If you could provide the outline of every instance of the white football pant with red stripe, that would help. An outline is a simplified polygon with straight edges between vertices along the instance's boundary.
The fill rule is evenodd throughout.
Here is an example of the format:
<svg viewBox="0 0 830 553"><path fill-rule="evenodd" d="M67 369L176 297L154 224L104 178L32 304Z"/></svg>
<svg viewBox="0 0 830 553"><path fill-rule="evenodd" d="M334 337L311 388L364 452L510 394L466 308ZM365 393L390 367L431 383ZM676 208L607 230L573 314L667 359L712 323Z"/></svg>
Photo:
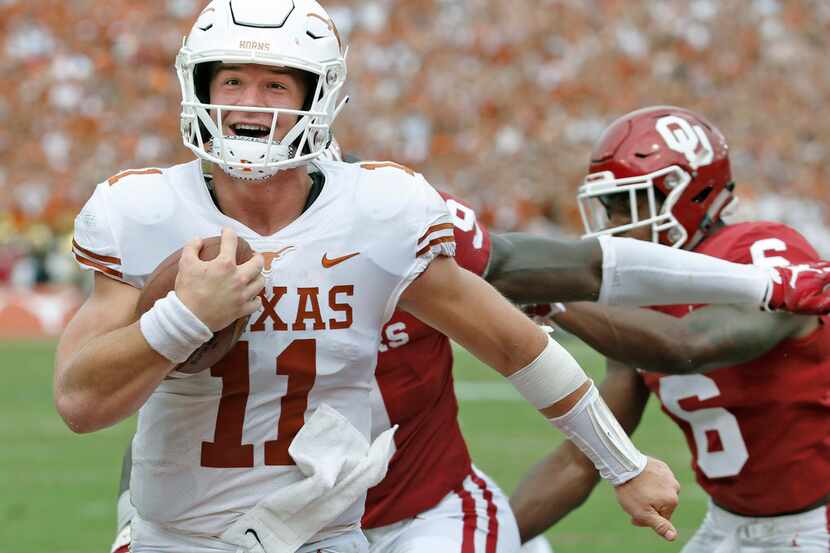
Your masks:
<svg viewBox="0 0 830 553"><path fill-rule="evenodd" d="M457 489L447 495L434 507L412 518L378 528L364 530L370 544L370 553L517 553L520 548L518 528L507 498L494 482L475 468Z"/></svg>
<svg viewBox="0 0 830 553"><path fill-rule="evenodd" d="M722 509L710 502L708 511L700 528L682 550L682 553L824 553L830 552L830 516L827 505L799 514L771 517L744 517L733 514Z"/></svg>

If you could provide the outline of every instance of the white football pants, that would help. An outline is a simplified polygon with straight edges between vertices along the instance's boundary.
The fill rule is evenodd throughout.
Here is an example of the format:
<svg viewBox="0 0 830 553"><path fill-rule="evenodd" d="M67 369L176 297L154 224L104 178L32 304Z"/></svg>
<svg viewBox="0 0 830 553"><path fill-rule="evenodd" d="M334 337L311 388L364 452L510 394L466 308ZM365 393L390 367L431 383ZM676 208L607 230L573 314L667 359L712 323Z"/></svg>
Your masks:
<svg viewBox="0 0 830 553"><path fill-rule="evenodd" d="M550 543L544 535L540 535L523 544L521 547L521 553L555 553Z"/></svg>
<svg viewBox="0 0 830 553"><path fill-rule="evenodd" d="M257 546L256 550L247 550L227 543L217 539L187 535L173 532L158 525L145 521L137 516L131 521L131 536L130 553L264 553L261 547ZM296 553L368 553L368 544L364 535L360 530L354 530L344 534L302 546Z"/></svg>
<svg viewBox="0 0 830 553"><path fill-rule="evenodd" d="M681 553L828 553L830 546L828 507L824 506L800 514L772 517L743 517L727 512L710 502L708 510L701 526L683 549Z"/></svg>
<svg viewBox="0 0 830 553"><path fill-rule="evenodd" d="M520 548L518 528L507 498L494 482L481 472L473 467L473 473L465 479L460 488L448 494L434 507L412 518L378 528L364 530L369 541L371 553L517 553Z"/></svg>

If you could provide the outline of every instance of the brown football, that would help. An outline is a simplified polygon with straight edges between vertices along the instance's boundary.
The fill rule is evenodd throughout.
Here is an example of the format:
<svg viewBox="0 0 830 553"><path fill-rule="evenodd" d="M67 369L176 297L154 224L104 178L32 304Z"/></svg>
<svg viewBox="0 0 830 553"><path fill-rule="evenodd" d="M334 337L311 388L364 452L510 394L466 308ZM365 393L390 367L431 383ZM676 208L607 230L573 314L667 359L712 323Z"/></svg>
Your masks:
<svg viewBox="0 0 830 553"><path fill-rule="evenodd" d="M247 325L250 316L243 316L225 328L214 333L213 338L194 351L186 361L173 368L184 373L197 373L209 368L223 358L236 343ZM153 306L157 300L166 296L174 287L178 269L178 263L182 252L181 248L162 261L150 276L140 294L136 310L137 317L139 317ZM221 236L204 238L199 257L204 261L213 260L220 252ZM236 257L237 264L242 264L253 256L254 252L244 239L238 238Z"/></svg>

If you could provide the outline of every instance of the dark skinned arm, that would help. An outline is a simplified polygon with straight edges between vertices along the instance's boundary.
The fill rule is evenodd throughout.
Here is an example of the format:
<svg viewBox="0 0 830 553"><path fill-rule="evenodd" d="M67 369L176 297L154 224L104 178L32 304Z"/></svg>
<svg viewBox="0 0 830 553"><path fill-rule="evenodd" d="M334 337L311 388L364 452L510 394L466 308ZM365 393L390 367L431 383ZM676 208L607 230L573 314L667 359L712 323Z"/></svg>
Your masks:
<svg viewBox="0 0 830 553"><path fill-rule="evenodd" d="M548 303L552 301L594 301L598 298L602 279L602 251L598 240L559 240L523 233L507 233L503 234L491 234L491 259L484 276L491 284L510 300L518 304Z"/></svg>
<svg viewBox="0 0 830 553"><path fill-rule="evenodd" d="M599 352L620 362L646 370L672 374L704 373L719 368L742 363L760 357L786 338L805 335L813 330L818 323L817 317L763 312L752 306L709 306L698 309L682 318L678 318L648 309L612 307L586 303L569 304L567 312L558 314L554 318L558 325L579 337Z"/></svg>
<svg viewBox="0 0 830 553"><path fill-rule="evenodd" d="M522 543L529 540L545 531L587 500L600 478L591 461L586 457L569 441L565 441L555 450L533 467L523 479L509 501L518 521ZM631 434L638 425L648 399L648 391L639 375L633 370L609 359L606 376L599 388L602 396L627 433Z"/></svg>

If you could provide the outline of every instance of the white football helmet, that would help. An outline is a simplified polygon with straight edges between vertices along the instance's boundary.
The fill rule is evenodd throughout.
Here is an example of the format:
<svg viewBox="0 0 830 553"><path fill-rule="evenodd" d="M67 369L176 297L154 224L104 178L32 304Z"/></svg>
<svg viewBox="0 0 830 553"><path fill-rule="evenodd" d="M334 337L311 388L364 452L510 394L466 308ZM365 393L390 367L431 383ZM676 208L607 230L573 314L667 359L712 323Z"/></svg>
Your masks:
<svg viewBox="0 0 830 553"><path fill-rule="evenodd" d="M337 29L326 11L315 0L212 0L199 16L178 54L175 64L182 91L181 130L184 145L201 158L218 165L231 176L251 180L264 179L283 169L300 166L319 156L331 142L331 124L347 100L337 101L347 75L345 56ZM298 69L312 74L314 83L303 108L298 110L249 106L211 104L208 97L210 72L206 70L212 62L261 64ZM270 131L267 137L222 136L222 114L230 111L271 113ZM273 140L280 115L298 115L298 121L281 140Z"/></svg>

